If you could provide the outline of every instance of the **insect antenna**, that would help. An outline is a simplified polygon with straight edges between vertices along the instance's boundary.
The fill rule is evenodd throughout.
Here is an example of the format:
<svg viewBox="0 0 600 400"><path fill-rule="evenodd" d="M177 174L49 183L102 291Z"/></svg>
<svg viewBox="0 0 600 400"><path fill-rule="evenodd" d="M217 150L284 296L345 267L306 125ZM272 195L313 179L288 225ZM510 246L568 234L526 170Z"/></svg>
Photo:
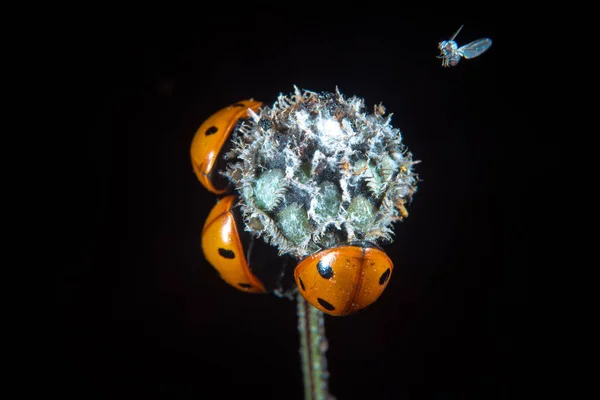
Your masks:
<svg viewBox="0 0 600 400"><path fill-rule="evenodd" d="M463 24L449 40L450 41L454 40L455 38L461 30L463 28L464 24Z"/></svg>

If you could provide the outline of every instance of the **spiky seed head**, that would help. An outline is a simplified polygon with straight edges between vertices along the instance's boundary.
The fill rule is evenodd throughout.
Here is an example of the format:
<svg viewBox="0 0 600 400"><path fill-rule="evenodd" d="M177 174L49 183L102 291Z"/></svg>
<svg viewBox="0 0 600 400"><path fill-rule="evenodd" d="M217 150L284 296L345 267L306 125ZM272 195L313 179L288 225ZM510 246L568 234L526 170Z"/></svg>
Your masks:
<svg viewBox="0 0 600 400"><path fill-rule="evenodd" d="M281 254L286 253L301 258L320 250L356 240L364 240L383 244L392 240L394 222L401 220L408 215L405 206L416 191L417 176L413 171L413 156L403 144L400 130L391 126L391 114L386 117L383 105L375 105L373 113L366 113L363 99L356 97L345 98L338 89L333 93L317 93L296 88L293 94L285 95L281 94L272 106L264 106L258 113L250 112L251 117L234 133L232 150L238 161L230 164L225 174L234 184L240 195L240 202L246 225L245 229L278 248Z"/></svg>

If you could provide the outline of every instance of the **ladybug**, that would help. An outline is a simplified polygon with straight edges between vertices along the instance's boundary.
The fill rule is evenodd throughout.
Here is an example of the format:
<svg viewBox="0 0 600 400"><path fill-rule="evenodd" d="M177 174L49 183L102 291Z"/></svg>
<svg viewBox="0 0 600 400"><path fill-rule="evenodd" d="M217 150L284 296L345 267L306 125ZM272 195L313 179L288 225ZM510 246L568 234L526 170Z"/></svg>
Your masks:
<svg viewBox="0 0 600 400"><path fill-rule="evenodd" d="M294 284L293 275L291 271L294 265L291 257L279 256L275 248L266 244L243 229L243 224L240 210L237 204L237 195L228 195L219 200L209 213L202 231L201 245L206 259L219 274L222 279L230 285L242 291L250 293L273 293L281 297L290 297Z"/></svg>
<svg viewBox="0 0 600 400"><path fill-rule="evenodd" d="M223 165L220 165L219 160L223 162L222 157L226 152L229 145L229 138L232 132L235 128L239 120L248 118L248 110L250 109L257 113L262 103L252 99L248 99L231 105L218 111L207 119L199 128L196 132L192 141L191 148L191 158L194 171L198 179L205 188L211 192L219 195L227 192L229 184L217 171L222 170Z"/></svg>
<svg viewBox="0 0 600 400"><path fill-rule="evenodd" d="M301 294L309 303L326 314L337 316L342 316L350 314L369 306L379 298L388 284L393 268L393 263L385 252L369 242L361 242L353 244L335 247L321 251L306 258L299 263L294 272L294 278Z"/></svg>

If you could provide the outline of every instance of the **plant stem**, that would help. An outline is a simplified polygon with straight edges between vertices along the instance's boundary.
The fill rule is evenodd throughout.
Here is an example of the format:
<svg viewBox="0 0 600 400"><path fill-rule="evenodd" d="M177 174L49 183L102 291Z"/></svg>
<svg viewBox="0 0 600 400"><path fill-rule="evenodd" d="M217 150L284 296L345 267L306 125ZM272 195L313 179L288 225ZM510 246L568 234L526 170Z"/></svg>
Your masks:
<svg viewBox="0 0 600 400"><path fill-rule="evenodd" d="M297 305L298 327L300 338L300 350L302 366L304 386L305 400L336 400L328 391L328 379L329 375L327 367L327 360L325 354L328 347L328 343L325 334L324 315L321 311L311 306L298 292L297 299Z"/></svg>

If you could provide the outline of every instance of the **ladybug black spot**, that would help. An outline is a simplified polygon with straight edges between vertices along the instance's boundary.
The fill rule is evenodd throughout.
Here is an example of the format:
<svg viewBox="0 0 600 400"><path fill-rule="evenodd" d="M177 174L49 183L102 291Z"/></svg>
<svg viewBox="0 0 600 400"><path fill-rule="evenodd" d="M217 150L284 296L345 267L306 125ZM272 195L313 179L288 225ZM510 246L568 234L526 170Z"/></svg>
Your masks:
<svg viewBox="0 0 600 400"><path fill-rule="evenodd" d="M305 291L305 289L306 291L305 286L301 278L297 278L299 279L300 286L303 291Z"/></svg>
<svg viewBox="0 0 600 400"><path fill-rule="evenodd" d="M328 279L332 278L334 274L334 273L330 265L323 264L320 260L317 265L317 269L319 273L323 278Z"/></svg>
<svg viewBox="0 0 600 400"><path fill-rule="evenodd" d="M217 133L218 129L218 128L214 126L210 126L205 132L206 137L207 136Z"/></svg>
<svg viewBox="0 0 600 400"><path fill-rule="evenodd" d="M238 283L239 286L246 289L248 288L252 288L252 285L251 284L243 283Z"/></svg>
<svg viewBox="0 0 600 400"><path fill-rule="evenodd" d="M331 311L335 310L335 307L333 305L326 301L320 298L317 298L318 303L324 308L329 311Z"/></svg>
<svg viewBox="0 0 600 400"><path fill-rule="evenodd" d="M388 268L381 276L379 280L379 284L381 285L385 284L389 277L391 272L390 268Z"/></svg>
<svg viewBox="0 0 600 400"><path fill-rule="evenodd" d="M229 249L219 248L218 251L219 255L223 257L224 258L230 259L234 259L235 257L235 253Z"/></svg>

